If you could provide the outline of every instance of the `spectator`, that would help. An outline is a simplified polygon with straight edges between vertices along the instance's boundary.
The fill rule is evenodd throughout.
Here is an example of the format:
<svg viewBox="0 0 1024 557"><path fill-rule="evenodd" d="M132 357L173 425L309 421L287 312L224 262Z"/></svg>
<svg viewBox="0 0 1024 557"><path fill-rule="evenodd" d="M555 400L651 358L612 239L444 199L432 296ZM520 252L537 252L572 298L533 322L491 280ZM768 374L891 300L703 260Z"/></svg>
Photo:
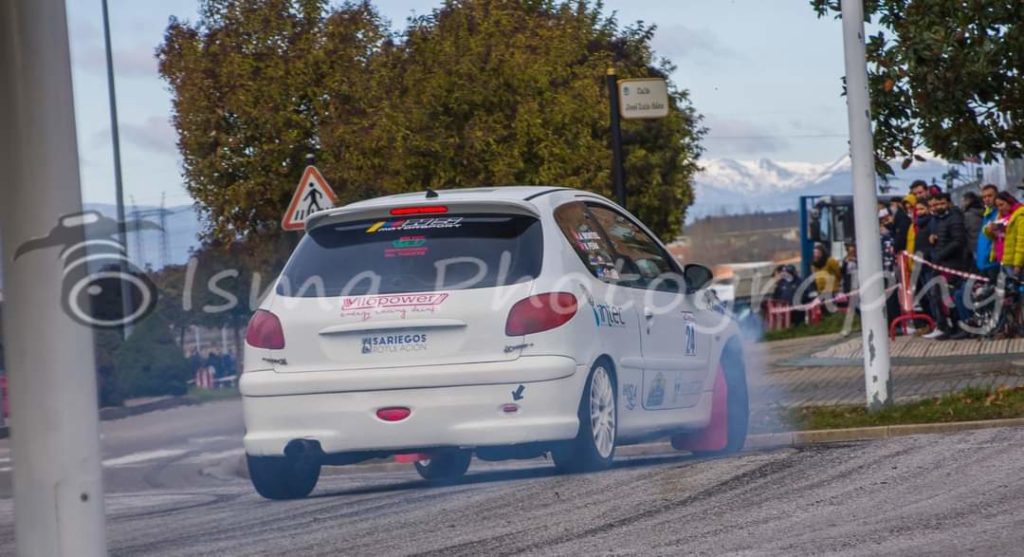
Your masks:
<svg viewBox="0 0 1024 557"><path fill-rule="evenodd" d="M845 245L846 253L840 268L842 292L848 294L857 289L857 256L856 245L854 241L848 240Z"/></svg>
<svg viewBox="0 0 1024 557"><path fill-rule="evenodd" d="M993 280L996 279L999 263L993 256L993 240L987 233L978 233L975 248L975 264L979 272ZM995 201L999 191L996 186L990 184L983 186L981 198L984 208L983 217L979 231L986 229L998 216L998 211L995 207Z"/></svg>
<svg viewBox="0 0 1024 557"><path fill-rule="evenodd" d="M904 209L904 204L900 198L893 198L890 204L889 217L891 220L887 225L891 231L894 244L894 248L897 253L901 252L907 249L907 243L909 230L912 225L912 220L908 211Z"/></svg>
<svg viewBox="0 0 1024 557"><path fill-rule="evenodd" d="M975 252L977 245L977 240L980 232L985 211L984 205L978 195L972 192L968 192L963 195L962 202L962 207L967 235L967 245L971 259L975 260Z"/></svg>
<svg viewBox="0 0 1024 557"><path fill-rule="evenodd" d="M929 240L932 249L929 260L939 266L958 271L966 271L969 266L967 235L963 213L953 205L950 195L941 193L930 198L929 203L932 210L932 225ZM940 277L938 281L929 280L928 296L931 315L937 324L937 329L924 338L938 339L953 334L959 320L955 312L950 312L945 302L946 287L954 291L958 289L962 281L961 277L940 270L931 275Z"/></svg>
<svg viewBox="0 0 1024 557"><path fill-rule="evenodd" d="M918 231L918 203L915 195L909 194L904 199L903 204L910 221L910 225L907 230L906 240L903 246L903 250L912 253L916 253L916 239Z"/></svg>
<svg viewBox="0 0 1024 557"><path fill-rule="evenodd" d="M882 268L885 278L883 283L887 289L896 283L896 243L893 232L893 220L888 211L879 212L879 217L882 263ZM887 320L890 324L900 313L899 299L897 294L894 292L886 296L886 308Z"/></svg>
<svg viewBox="0 0 1024 557"><path fill-rule="evenodd" d="M813 249L811 265L811 270L818 293L824 297L831 297L838 289L841 283L841 276L839 263L829 255L825 245L821 243L816 243Z"/></svg>
<svg viewBox="0 0 1024 557"><path fill-rule="evenodd" d="M193 375L198 371L203 364L203 360L199 354L198 348L192 350L190 354L188 359L189 365Z"/></svg>
<svg viewBox="0 0 1024 557"><path fill-rule="evenodd" d="M1016 276L1020 274L1020 270L1024 265L1024 226L1020 225L1021 220L1020 216L1024 213L1024 207L1011 193L1003 191L998 194L995 201L995 205L998 211L998 215L995 220L986 227L985 234L993 238L993 251L996 259L1007 272Z"/></svg>
<svg viewBox="0 0 1024 557"><path fill-rule="evenodd" d="M923 180L915 180L910 187L910 193L919 201L927 201L929 188L927 183Z"/></svg>
<svg viewBox="0 0 1024 557"><path fill-rule="evenodd" d="M206 362L206 366L210 367L215 377L220 377L223 363L220 355L218 351L215 349L209 352Z"/></svg>
<svg viewBox="0 0 1024 557"><path fill-rule="evenodd" d="M800 278L794 266L792 265L779 265L773 272L773 278L775 282L772 298L775 300L784 302L790 306L800 305L801 301L797 299L797 294L800 289ZM804 321L804 311L793 311L791 313L793 325L801 325Z"/></svg>
<svg viewBox="0 0 1024 557"><path fill-rule="evenodd" d="M222 372L223 376L230 376L236 374L236 362L234 358L230 353L226 352L222 357Z"/></svg>

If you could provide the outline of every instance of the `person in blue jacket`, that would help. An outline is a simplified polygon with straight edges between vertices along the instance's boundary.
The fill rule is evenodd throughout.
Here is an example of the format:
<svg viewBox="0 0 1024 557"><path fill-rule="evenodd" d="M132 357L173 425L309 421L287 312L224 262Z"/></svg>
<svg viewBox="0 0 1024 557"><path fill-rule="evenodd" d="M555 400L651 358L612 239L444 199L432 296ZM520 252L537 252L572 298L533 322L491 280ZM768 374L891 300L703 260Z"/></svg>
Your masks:
<svg viewBox="0 0 1024 557"><path fill-rule="evenodd" d="M975 252L975 265L980 273L994 280L998 276L999 262L994 260L992 253L993 247L993 240L985 234L978 234ZM998 216L998 212L995 207L995 200L999 191L995 185L989 184L982 187L981 197L984 207L984 211L981 224L982 230Z"/></svg>

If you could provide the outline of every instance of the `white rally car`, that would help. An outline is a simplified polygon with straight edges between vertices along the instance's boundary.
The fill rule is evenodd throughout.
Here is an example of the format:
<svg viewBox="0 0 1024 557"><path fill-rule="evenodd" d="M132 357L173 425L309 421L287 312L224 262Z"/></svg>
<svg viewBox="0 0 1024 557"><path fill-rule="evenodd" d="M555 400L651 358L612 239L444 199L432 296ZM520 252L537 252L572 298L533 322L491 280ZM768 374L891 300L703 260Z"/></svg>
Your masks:
<svg viewBox="0 0 1024 557"><path fill-rule="evenodd" d="M472 456L486 460L533 458L549 452L560 471L587 471L609 467L617 446L670 436L676 448L702 453L732 452L742 447L747 433L748 407L744 361L738 328L717 305L707 286L712 278L708 268L693 264L680 268L656 237L634 217L603 197L575 189L544 187L503 187L405 194L375 199L317 213L307 223L307 232L249 325L241 381L246 429L244 440L251 480L259 494L274 499L305 497L315 486L322 466L404 454L425 479L451 482L466 473Z"/></svg>

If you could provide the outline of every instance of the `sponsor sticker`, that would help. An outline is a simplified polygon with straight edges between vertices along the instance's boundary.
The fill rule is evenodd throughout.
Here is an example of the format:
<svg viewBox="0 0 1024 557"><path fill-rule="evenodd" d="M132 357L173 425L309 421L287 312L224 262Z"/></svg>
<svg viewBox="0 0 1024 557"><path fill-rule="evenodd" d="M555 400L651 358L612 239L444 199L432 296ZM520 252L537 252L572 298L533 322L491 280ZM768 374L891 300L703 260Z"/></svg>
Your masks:
<svg viewBox="0 0 1024 557"><path fill-rule="evenodd" d="M625 320L622 314L622 308L617 306L611 306L603 304L599 304L592 307L597 327L604 327L621 328L626 326Z"/></svg>
<svg viewBox="0 0 1024 557"><path fill-rule="evenodd" d="M663 373L659 372L656 376L651 389L649 390L646 398L645 405L647 408L662 406L664 402L666 381Z"/></svg>
<svg viewBox="0 0 1024 557"><path fill-rule="evenodd" d="M638 397L638 390L636 384L626 384L623 388L623 395L627 409L632 411L636 408Z"/></svg>
<svg viewBox="0 0 1024 557"><path fill-rule="evenodd" d="M404 294L346 297L342 298L342 306L340 316L345 317L357 317L364 322L376 316L386 316L404 319L410 314L436 313L449 295L448 293L424 293L422 294Z"/></svg>
<svg viewBox="0 0 1024 557"><path fill-rule="evenodd" d="M421 235L412 235L408 236L403 236L391 242L392 247L397 248L415 248L422 247L427 241L425 236Z"/></svg>
<svg viewBox="0 0 1024 557"><path fill-rule="evenodd" d="M365 233L372 233L392 231L402 231L443 229L460 228L463 217L442 217L437 218L397 219L392 219L376 222L367 229Z"/></svg>
<svg viewBox="0 0 1024 557"><path fill-rule="evenodd" d="M363 337L361 343L361 353L365 355L376 354L388 354L414 352L423 351L427 349L427 333L418 333L416 334L405 334L379 335Z"/></svg>

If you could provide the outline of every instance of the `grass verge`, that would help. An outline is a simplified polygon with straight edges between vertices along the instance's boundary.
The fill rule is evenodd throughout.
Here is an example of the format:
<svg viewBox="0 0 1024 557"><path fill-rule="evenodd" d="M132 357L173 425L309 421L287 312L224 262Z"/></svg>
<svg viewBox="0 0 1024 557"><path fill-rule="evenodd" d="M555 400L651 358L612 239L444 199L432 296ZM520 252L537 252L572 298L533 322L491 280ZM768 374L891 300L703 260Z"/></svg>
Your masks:
<svg viewBox="0 0 1024 557"><path fill-rule="evenodd" d="M939 397L893 405L878 412L870 413L862 406L818 406L768 409L751 413L751 433L793 430L797 431L897 425L974 421L1024 417L1024 387L1000 387L993 389L972 388Z"/></svg>
<svg viewBox="0 0 1024 557"><path fill-rule="evenodd" d="M240 397L240 391L236 388L224 388L213 390L197 389L193 387L190 388L187 396L201 403L208 402L231 399Z"/></svg>
<svg viewBox="0 0 1024 557"><path fill-rule="evenodd" d="M801 325L792 327L788 329L773 331L768 331L764 333L763 340L767 342L838 333L842 331L847 314L843 313L835 313L824 317L819 323L811 325ZM860 320L858 315L853 317L851 332L860 331Z"/></svg>

